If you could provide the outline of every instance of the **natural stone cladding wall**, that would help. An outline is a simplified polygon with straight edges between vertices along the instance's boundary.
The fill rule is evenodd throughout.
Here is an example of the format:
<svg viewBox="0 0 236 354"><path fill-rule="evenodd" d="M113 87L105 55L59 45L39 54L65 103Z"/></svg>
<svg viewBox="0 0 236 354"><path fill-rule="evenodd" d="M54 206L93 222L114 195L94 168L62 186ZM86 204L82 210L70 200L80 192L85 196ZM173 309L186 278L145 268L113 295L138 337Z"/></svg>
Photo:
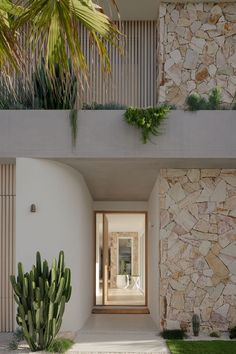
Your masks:
<svg viewBox="0 0 236 354"><path fill-rule="evenodd" d="M162 324L170 328L182 326L186 326L190 329L192 316L194 312L199 314L201 318L201 330L208 333L214 330L226 331L231 326L236 324L236 170L221 169L192 169L188 170L176 169L166 169L161 171L160 190L161 225L160 236L160 252L161 256L160 267L161 276L160 285L161 314Z"/></svg>
<svg viewBox="0 0 236 354"><path fill-rule="evenodd" d="M191 3L184 4L162 3L160 10L160 40L161 44L160 51L160 69L162 72L160 83L159 101L171 103L180 107L184 105L186 97L193 92L197 92L202 95L207 95L214 87L218 86L222 88L223 101L226 105L232 103L236 90L236 3L200 3L195 4Z"/></svg>

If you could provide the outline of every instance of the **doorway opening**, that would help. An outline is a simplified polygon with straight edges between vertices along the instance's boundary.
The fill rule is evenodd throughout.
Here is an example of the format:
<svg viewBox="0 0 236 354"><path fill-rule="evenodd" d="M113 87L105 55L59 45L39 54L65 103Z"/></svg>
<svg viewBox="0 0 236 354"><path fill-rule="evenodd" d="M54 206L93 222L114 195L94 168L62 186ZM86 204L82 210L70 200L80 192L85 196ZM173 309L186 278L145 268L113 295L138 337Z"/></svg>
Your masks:
<svg viewBox="0 0 236 354"><path fill-rule="evenodd" d="M95 212L96 226L96 232L95 289L95 305L100 306L147 307L147 216L146 212Z"/></svg>

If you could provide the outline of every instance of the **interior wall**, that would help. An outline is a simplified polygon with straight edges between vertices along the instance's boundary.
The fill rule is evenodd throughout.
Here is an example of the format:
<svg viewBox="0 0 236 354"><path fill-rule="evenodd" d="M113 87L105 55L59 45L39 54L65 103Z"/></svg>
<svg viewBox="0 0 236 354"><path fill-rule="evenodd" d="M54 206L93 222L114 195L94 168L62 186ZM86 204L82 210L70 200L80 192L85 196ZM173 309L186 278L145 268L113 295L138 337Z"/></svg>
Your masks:
<svg viewBox="0 0 236 354"><path fill-rule="evenodd" d="M159 202L159 176L158 176L155 184L149 198L148 205L148 302L151 315L159 329L159 317L160 319L159 311L160 313L159 306L159 228L160 221Z"/></svg>
<svg viewBox="0 0 236 354"><path fill-rule="evenodd" d="M93 241L93 220L92 199L82 176L72 168L57 162L46 160L18 158L16 162L16 189L17 193L16 210L16 262L22 261L26 270L30 269L35 260L35 253L39 250L44 258L51 262L53 257L57 256L60 250L64 250L66 265L70 267L72 272L72 296L70 301L66 306L62 330L78 330L89 316L93 305L93 252L94 246ZM33 202L36 206L36 213L30 213L30 206Z"/></svg>

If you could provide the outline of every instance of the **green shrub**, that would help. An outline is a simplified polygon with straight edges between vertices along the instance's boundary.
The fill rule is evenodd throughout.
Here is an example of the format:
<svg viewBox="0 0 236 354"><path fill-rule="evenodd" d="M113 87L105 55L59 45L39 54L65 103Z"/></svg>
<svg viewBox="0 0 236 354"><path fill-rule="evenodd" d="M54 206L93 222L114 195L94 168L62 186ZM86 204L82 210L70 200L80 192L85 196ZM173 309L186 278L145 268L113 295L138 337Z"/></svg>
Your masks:
<svg viewBox="0 0 236 354"><path fill-rule="evenodd" d="M127 109L127 106L118 103L112 102L103 104L99 104L99 103L94 102L90 104L88 104L84 103L82 106L82 110L123 110Z"/></svg>
<svg viewBox="0 0 236 354"><path fill-rule="evenodd" d="M229 330L229 335L230 339L235 339L236 337L236 326L232 328Z"/></svg>
<svg viewBox="0 0 236 354"><path fill-rule="evenodd" d="M161 336L165 339L176 339L181 340L187 337L186 334L187 333L183 330L179 329L170 330L167 329L163 330L163 332L161 332Z"/></svg>
<svg viewBox="0 0 236 354"><path fill-rule="evenodd" d="M13 274L10 278L14 293L14 297L17 304L17 312L16 319L17 323L22 329L24 337L32 351L43 350L48 349L55 338L60 329L65 308L65 304L69 301L72 289L70 284L71 280L71 274L70 269L65 267L64 260L64 254L62 250L59 254L58 261L54 260L50 270L46 259L42 264L40 253L36 253L36 263L30 272L24 273L22 264L18 262L18 274L17 279Z"/></svg>
<svg viewBox="0 0 236 354"><path fill-rule="evenodd" d="M142 142L145 144L150 140L150 136L152 135L156 136L160 134L160 127L162 122L167 119L170 108L168 105L162 105L157 107L141 108L135 108L131 107L127 109L124 115L124 118L127 123L140 129L141 131Z"/></svg>
<svg viewBox="0 0 236 354"><path fill-rule="evenodd" d="M54 340L48 349L48 352L55 353L64 353L72 347L74 343L72 340L64 338L58 338Z"/></svg>
<svg viewBox="0 0 236 354"><path fill-rule="evenodd" d="M215 338L220 338L220 333L214 331L210 333L209 336Z"/></svg>
<svg viewBox="0 0 236 354"><path fill-rule="evenodd" d="M211 91L211 92L208 99L206 99L198 94L197 93L191 94L191 95L187 97L186 102L187 108L189 111L208 110L217 110L221 109L221 104L222 100L221 89L217 87Z"/></svg>

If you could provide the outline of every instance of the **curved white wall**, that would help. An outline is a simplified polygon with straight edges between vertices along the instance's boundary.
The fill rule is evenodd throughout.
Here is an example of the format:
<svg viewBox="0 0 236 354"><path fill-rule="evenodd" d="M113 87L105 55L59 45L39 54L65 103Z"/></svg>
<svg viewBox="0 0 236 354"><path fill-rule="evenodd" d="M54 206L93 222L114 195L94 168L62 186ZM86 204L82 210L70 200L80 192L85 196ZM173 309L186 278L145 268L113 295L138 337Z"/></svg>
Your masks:
<svg viewBox="0 0 236 354"><path fill-rule="evenodd" d="M18 158L16 164L16 261L22 261L26 270L30 269L34 261L36 251L39 250L44 258L51 262L52 258L57 255L61 249L65 251L65 261L72 271L72 282L73 290L72 297L66 308L62 329L76 331L81 327L90 314L93 304L93 248L93 220L92 199L82 176L72 168L66 165L52 161L35 159ZM37 209L37 213L30 213L30 204L35 202Z"/></svg>

